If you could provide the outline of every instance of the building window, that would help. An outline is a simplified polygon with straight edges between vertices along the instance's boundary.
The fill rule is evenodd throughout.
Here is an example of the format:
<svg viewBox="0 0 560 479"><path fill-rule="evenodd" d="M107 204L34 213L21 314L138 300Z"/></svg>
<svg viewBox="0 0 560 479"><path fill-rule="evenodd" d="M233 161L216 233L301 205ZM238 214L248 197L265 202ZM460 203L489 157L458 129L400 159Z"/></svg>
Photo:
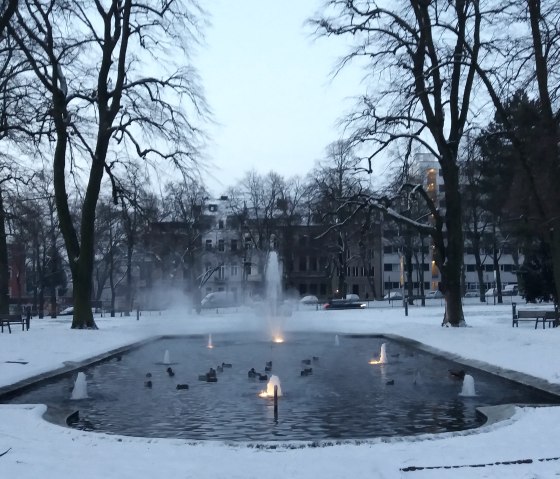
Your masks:
<svg viewBox="0 0 560 479"><path fill-rule="evenodd" d="M218 240L218 251L223 252L225 251L225 244L223 239L219 239L221 240Z"/></svg>
<svg viewBox="0 0 560 479"><path fill-rule="evenodd" d="M466 271L469 272L474 272L476 269L474 264L467 264L466 267Z"/></svg>
<svg viewBox="0 0 560 479"><path fill-rule="evenodd" d="M320 285L320 295L325 297L327 288L326 289L326 284L322 283Z"/></svg>
<svg viewBox="0 0 560 479"><path fill-rule="evenodd" d="M237 251L238 247L238 243L237 239L232 239L231 242L231 251Z"/></svg>
<svg viewBox="0 0 560 479"><path fill-rule="evenodd" d="M221 280L225 280L225 266L223 265L221 265L218 270L218 279Z"/></svg>
<svg viewBox="0 0 560 479"><path fill-rule="evenodd" d="M210 204L208 207L209 211L212 212L217 212L217 210L218 208L216 204Z"/></svg>
<svg viewBox="0 0 560 479"><path fill-rule="evenodd" d="M384 271L393 271L393 265L389 263L385 263L384 266Z"/></svg>
<svg viewBox="0 0 560 479"><path fill-rule="evenodd" d="M314 272L317 271L317 258L315 257L310 257L309 266L309 270Z"/></svg>
<svg viewBox="0 0 560 479"><path fill-rule="evenodd" d="M207 251L211 251L212 249L212 241L211 239L207 239L205 243L205 248Z"/></svg>
<svg viewBox="0 0 560 479"><path fill-rule="evenodd" d="M219 220L218 224L218 228L220 229L224 229L224 220Z"/></svg>
<svg viewBox="0 0 560 479"><path fill-rule="evenodd" d="M236 277L238 274L238 265L234 263L234 264L231 265L231 269L230 273L232 277Z"/></svg>
<svg viewBox="0 0 560 479"><path fill-rule="evenodd" d="M306 271L307 261L306 263L306 258L307 257L303 256L299 258L299 271L303 272Z"/></svg>

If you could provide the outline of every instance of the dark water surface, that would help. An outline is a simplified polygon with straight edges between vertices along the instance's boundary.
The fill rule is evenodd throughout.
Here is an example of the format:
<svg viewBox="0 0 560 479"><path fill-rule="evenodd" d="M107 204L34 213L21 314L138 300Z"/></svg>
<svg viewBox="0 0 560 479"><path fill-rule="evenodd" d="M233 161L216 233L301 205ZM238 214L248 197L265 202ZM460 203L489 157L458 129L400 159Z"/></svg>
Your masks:
<svg viewBox="0 0 560 479"><path fill-rule="evenodd" d="M335 334L289 334L284 344L275 344L259 336L229 335L212 336L213 349L207 348L208 337L177 337L156 341L124 354L120 360L111 359L85 369L89 399L69 400L76 374L44 383L10 399L12 403L44 403L81 411L77 426L98 431L134 436L245 441L266 441L354 439L463 430L479 426L484 419L474 411L477 406L511 403L558 403L558 397L479 371L467 368L400 343L378 337L340 336L339 346L335 346ZM266 361L273 361L272 373L280 379L283 396L279 398L277 419L274 414L273 399L259 398L258 393L266 387L266 381L248 378L247 371L253 367L264 374ZM462 381L448 374L450 370L462 369L474 377L477 397L461 397ZM198 381L198 376L223 362L232 364L218 375L217 384ZM367 361L379 355L382 342L386 344L388 364L371 366ZM169 376L163 363L165 350L169 351L174 377ZM312 368L312 375L300 376L303 367ZM176 384L189 384L189 390L176 390ZM144 385L148 379L152 381L152 389ZM310 365L301 364L304 359L312 360Z"/></svg>

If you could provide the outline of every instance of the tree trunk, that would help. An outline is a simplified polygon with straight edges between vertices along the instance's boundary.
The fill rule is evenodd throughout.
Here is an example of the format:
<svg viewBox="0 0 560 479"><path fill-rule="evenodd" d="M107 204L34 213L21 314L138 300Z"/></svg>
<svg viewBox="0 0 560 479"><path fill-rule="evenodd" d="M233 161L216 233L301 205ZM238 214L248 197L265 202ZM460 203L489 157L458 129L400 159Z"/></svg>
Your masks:
<svg viewBox="0 0 560 479"><path fill-rule="evenodd" d="M73 292L74 314L73 313L72 329L97 329L93 316L91 304L91 293L92 287L91 270L84 270L79 263L73 267L72 274L74 287Z"/></svg>
<svg viewBox="0 0 560 479"><path fill-rule="evenodd" d="M455 161L449 161L447 167L449 171L446 177L445 193L446 205L445 222L447 229L447 245L445 249L445 261L440 269L445 290L444 292L446 304L444 322L456 327L465 325L462 307L461 284L461 277L464 247L463 238L463 232L462 211L458 177L458 167Z"/></svg>
<svg viewBox="0 0 560 479"><path fill-rule="evenodd" d="M8 249L5 225L5 215L2 190L0 190L0 313L6 314L9 313L9 279L10 273L9 268Z"/></svg>

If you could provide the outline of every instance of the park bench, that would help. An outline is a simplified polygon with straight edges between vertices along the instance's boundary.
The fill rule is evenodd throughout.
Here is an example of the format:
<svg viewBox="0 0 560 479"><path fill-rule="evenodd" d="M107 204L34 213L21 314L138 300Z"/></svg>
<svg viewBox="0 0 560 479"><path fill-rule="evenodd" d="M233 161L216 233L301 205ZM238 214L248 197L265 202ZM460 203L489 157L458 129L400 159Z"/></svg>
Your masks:
<svg viewBox="0 0 560 479"><path fill-rule="evenodd" d="M519 322L528 321L533 321L537 330L540 321L544 330L548 324L548 327L557 327L559 324L559 315L557 305L554 310L532 309L517 310L516 303L512 303L512 327L519 327Z"/></svg>
<svg viewBox="0 0 560 479"><path fill-rule="evenodd" d="M21 314L0 314L0 324L1 332L4 333L4 327L6 327L11 335L11 324L21 324L22 331L29 330L30 322L30 315L24 316Z"/></svg>

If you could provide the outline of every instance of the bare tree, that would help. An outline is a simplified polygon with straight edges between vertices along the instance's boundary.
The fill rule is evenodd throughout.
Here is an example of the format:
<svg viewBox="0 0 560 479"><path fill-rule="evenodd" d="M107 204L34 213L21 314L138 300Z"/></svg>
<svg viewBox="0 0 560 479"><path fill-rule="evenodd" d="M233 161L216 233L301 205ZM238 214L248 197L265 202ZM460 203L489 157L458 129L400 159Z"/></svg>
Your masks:
<svg viewBox="0 0 560 479"><path fill-rule="evenodd" d="M169 162L186 175L195 164L202 137L196 122L206 115L207 111L195 71L189 64L189 53L200 33L202 13L194 0L165 0L160 2L124 0L87 0L76 2L57 0L21 0L16 24L8 30L24 53L51 104L43 120L52 124L54 188L61 231L64 239L74 285L74 314L72 328L96 328L90 305L94 256L94 230L96 207L104 175L108 175L113 185L113 199L118 202L118 190L115 186L124 155L118 154L126 149L154 166L163 161ZM85 180L79 230L71 217L67 192L67 177L69 170Z"/></svg>
<svg viewBox="0 0 560 479"><path fill-rule="evenodd" d="M336 288L338 295L344 297L347 293L347 274L350 264L362 261L360 248L351 248L359 243L359 239L355 237L361 229L355 225L359 220L353 216L353 209L348 203L364 194L364 176L363 169L359 168L360 160L345 141L336 141L327 146L325 160L318 163L316 167L309 176L313 195L312 200L316 221L324 225L323 237L327 238L328 255L332 273L337 275L337 284Z"/></svg>
<svg viewBox="0 0 560 479"><path fill-rule="evenodd" d="M444 322L455 326L464 325L461 297L461 274L463 259L463 239L459 182L458 151L468 117L480 41L481 14L478 0L435 1L411 0L405 4L390 4L368 0L331 0L326 3L326 16L313 21L320 35L333 36L352 36L356 44L338 67L343 68L355 58L365 61L370 89L362 98L356 110L348 119L348 124L353 130L352 141L369 150L366 159L366 170L372 171L371 163L396 141L408 140L410 153L414 144L418 144L433 154L439 163L445 184L446 209L442 210L416 185L409 188L426 202L432 216L432 222L420 223L406 218L393 210L390 203L369 196L361 207L377 207L398 221L408 222L424 233L432 236L436 264L440 269L446 304Z"/></svg>

